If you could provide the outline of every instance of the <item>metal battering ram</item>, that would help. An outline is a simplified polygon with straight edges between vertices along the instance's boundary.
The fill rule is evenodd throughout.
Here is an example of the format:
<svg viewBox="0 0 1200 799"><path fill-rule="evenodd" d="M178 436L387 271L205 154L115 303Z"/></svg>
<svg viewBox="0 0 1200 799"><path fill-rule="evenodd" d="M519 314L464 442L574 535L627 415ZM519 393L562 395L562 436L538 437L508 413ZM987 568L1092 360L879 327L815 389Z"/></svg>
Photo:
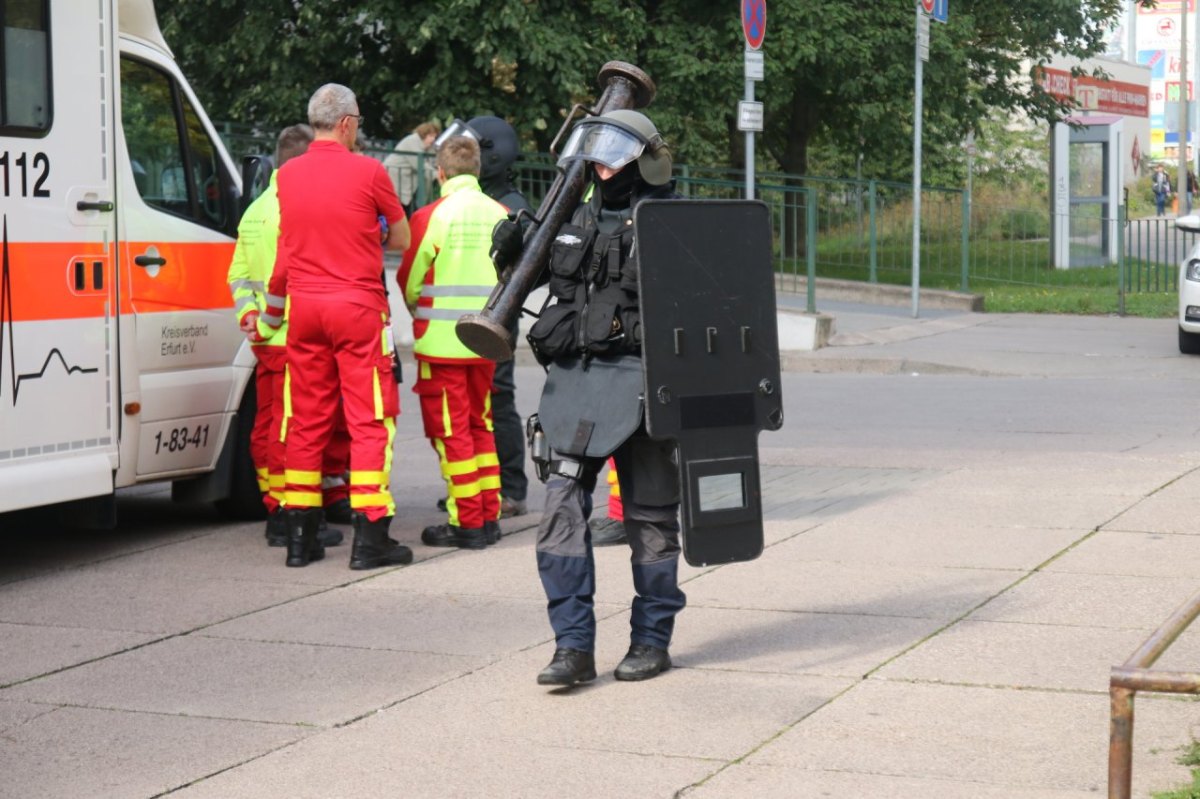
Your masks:
<svg viewBox="0 0 1200 799"><path fill-rule="evenodd" d="M463 315L456 324L456 333L461 342L475 353L497 362L509 361L513 356L515 343L509 332L519 318L523 304L535 286L548 261L552 244L561 225L569 220L581 201L586 184L586 165L577 159L559 173L538 209L535 222L525 234L522 251L518 259L492 292L481 313ZM646 107L657 92L655 84L645 72L630 63L611 61L601 68L598 79L603 92L590 114L599 115L612 110Z"/></svg>

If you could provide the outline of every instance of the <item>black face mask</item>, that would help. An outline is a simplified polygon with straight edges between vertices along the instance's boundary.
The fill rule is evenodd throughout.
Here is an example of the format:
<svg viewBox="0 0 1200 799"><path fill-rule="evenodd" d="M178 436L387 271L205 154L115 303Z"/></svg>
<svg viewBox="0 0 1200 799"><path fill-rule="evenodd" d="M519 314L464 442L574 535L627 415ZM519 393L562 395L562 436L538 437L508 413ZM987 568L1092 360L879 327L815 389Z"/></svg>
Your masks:
<svg viewBox="0 0 1200 799"><path fill-rule="evenodd" d="M640 178L640 173L636 161L629 163L606 181L597 179L603 207L611 209L625 208L629 206L634 189L637 185Z"/></svg>

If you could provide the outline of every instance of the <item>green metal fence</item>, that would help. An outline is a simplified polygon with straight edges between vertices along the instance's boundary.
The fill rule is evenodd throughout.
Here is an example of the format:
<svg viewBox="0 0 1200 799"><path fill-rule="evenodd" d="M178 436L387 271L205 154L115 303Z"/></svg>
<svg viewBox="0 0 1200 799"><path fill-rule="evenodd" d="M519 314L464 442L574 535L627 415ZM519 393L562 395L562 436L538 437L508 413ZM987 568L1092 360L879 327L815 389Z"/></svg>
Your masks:
<svg viewBox="0 0 1200 799"><path fill-rule="evenodd" d="M921 285L927 287L979 292L995 286L1030 286L1050 289L1079 288L1120 294L1175 291L1178 265L1197 238L1175 230L1171 220L1103 220L1096 210L1077 211L1060 229L1069 239L1072 252L1087 253L1099 231L1122 236L1122 246L1114 259L1092 259L1097 265L1067 269L1054 268L1051 251L1051 227L1056 221L1043 203L1035 207L977 202L960 189L924 187L921 199ZM911 285L912 251L912 185L907 183L787 175L767 172L758 174L757 196L769 206L773 223L773 255L784 287L800 288L802 276ZM735 199L744 195L744 178L739 170L676 165L676 187L680 195L702 199ZM558 174L550 154L528 154L514 166L518 187L536 208ZM246 154L269 152L274 144L269 138L226 130L226 143L235 160ZM417 203L424 204L435 196L436 187L427 185L419 168ZM388 141L367 146L363 152L382 161L391 151ZM808 280L809 308L815 281ZM422 162L431 155L414 153Z"/></svg>

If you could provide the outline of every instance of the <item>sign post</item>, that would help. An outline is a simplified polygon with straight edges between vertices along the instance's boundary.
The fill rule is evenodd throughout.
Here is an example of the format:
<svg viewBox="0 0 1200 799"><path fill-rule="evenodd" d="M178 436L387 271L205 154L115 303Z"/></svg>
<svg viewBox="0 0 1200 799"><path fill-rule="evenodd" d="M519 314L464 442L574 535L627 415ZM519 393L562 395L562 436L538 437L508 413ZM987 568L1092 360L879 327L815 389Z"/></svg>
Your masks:
<svg viewBox="0 0 1200 799"><path fill-rule="evenodd" d="M930 16L942 23L948 22L948 0L917 0L916 6L915 67L915 97L913 155L914 170L913 179L913 205L912 282L912 317L917 318L919 314L921 202L923 99L923 63L929 59Z"/></svg>
<svg viewBox="0 0 1200 799"><path fill-rule="evenodd" d="M744 58L745 98L738 106L738 129L745 132L745 155L746 199L753 199L755 194L755 167L754 134L763 130L763 104L755 101L755 81L763 79L764 67L764 57L759 51L765 38L766 22L766 0L741 0L741 19L745 42Z"/></svg>

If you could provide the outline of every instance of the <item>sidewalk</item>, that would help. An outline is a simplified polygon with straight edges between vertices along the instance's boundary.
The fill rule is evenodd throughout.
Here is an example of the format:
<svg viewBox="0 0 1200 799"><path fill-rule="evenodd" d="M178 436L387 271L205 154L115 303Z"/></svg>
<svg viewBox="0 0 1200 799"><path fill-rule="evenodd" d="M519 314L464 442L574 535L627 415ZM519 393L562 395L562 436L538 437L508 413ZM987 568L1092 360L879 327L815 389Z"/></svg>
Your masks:
<svg viewBox="0 0 1200 799"><path fill-rule="evenodd" d="M1200 585L1194 504L1200 497L1200 461L1194 421L1133 448L1085 441L1052 447L1058 431L1014 428L1031 446L932 447L911 430L865 446L814 433L801 411L818 381L837 381L838 390L887 393L907 385L887 376L928 375L927 401L986 379L994 391L1019 390L1029 379L1126 381L1153 396L1155 381L1195 381L1200 361L1178 356L1172 320L1049 317L934 311L912 320L909 309L817 302L838 321L831 347L787 356L785 429L761 438L767 550L753 563L680 570L688 598L671 651L677 668L647 683L616 683L611 672L626 649L631 581L626 547L597 549L598 681L571 691L548 691L533 680L554 651L533 556L536 513L503 522L506 538L485 552L435 550L416 544L421 526L438 521L436 467L407 390L396 437L396 536L416 548L415 565L363 574L345 569L346 546L306 569L283 569L281 553L262 546L259 524L231 524L172 506L151 490L125 507L121 530L52 553L14 541L0 583L0 797L70 796L293 797L885 797L903 799L1038 799L1103 796L1106 783L1109 672ZM1184 784L1189 772L1173 760L1200 724L1196 703L1144 693L1136 700L1135 796ZM1188 632L1163 657L1160 667L1194 671L1200 652L1200 632ZM536 406L540 369L517 369L522 413Z"/></svg>

